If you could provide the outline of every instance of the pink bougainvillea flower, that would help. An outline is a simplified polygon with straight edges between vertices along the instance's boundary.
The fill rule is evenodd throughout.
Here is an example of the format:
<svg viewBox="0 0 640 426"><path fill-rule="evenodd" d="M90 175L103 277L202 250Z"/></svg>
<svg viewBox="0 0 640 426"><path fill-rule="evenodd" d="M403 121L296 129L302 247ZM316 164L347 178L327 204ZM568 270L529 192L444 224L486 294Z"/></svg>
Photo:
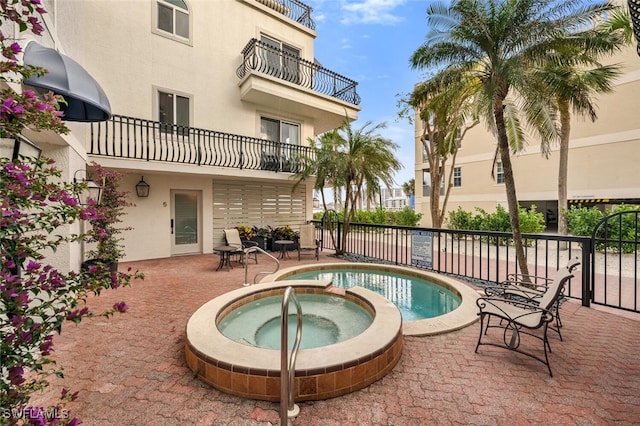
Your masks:
<svg viewBox="0 0 640 426"><path fill-rule="evenodd" d="M121 313L125 313L128 309L128 307L124 301L123 301L113 305L113 308L119 312Z"/></svg>

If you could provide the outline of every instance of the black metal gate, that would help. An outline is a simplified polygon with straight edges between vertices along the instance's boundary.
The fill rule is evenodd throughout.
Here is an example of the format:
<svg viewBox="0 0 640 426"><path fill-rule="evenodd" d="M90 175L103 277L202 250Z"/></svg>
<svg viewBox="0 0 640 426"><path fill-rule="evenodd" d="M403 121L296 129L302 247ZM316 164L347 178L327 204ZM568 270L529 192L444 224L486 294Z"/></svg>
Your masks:
<svg viewBox="0 0 640 426"><path fill-rule="evenodd" d="M594 229L592 236L591 271L591 303L599 304L635 312L640 311L640 287L639 282L640 259L639 255L640 245L640 210L630 210L617 212L606 217L599 222Z"/></svg>

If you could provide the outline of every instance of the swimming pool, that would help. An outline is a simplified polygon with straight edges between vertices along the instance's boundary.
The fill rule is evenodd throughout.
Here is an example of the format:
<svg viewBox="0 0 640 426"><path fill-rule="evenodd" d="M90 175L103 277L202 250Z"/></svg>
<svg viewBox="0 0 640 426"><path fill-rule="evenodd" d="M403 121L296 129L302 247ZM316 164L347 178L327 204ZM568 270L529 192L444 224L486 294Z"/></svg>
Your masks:
<svg viewBox="0 0 640 426"><path fill-rule="evenodd" d="M340 268L333 269L327 269L306 271L287 276L285 280L310 279L315 279L331 281L334 286L347 289L356 286L360 286L376 292L392 302L397 306L401 313L404 322L431 318L445 314L458 308L461 302L461 297L449 289L420 277L401 273L378 270L355 270Z"/></svg>
<svg viewBox="0 0 640 426"><path fill-rule="evenodd" d="M302 308L303 330L300 346L301 349L312 348L333 344L347 340L361 333L370 326L373 320L372 315L361 306L345 298L327 294L307 294L303 293L296 296ZM232 340L252 346L273 349L280 349L281 329L281 318L282 296L271 296L261 298L245 304L228 314L219 322L218 327L221 333ZM288 347L292 348L295 337L297 323L296 314L289 314L288 329L289 342Z"/></svg>
<svg viewBox="0 0 640 426"><path fill-rule="evenodd" d="M284 269L263 278L260 282L279 281L286 282L288 278L295 275L297 279L301 279L302 274L311 274L315 277L324 272L331 273L336 270L344 272L346 277L358 273L373 273L376 277L380 274L394 277L398 275L401 279L395 279L395 284L384 283L382 278L375 278L370 288L362 284L353 283L349 284L358 287L368 288L382 295L401 309L409 307L402 314L403 321L402 330L404 335L415 336L433 335L453 331L470 325L478 320L476 303L478 292L462 281L440 274L415 268L391 265L370 263L345 262L343 263L320 263L300 265ZM425 309L436 311L443 309L448 312L420 319L414 310L420 312ZM410 278L417 278L436 286L428 289L420 284L414 286ZM341 285L339 276L333 284L336 288Z"/></svg>
<svg viewBox="0 0 640 426"><path fill-rule="evenodd" d="M192 314L186 328L185 356L187 364L196 377L224 392L243 397L271 401L280 401L280 373L281 354L279 350L262 347L223 335L219 327L231 315L238 311L249 312L248 318L255 314L253 302L274 298L281 300L286 287L293 286L297 298L304 298L310 295L323 297L323 303L336 297L363 309L372 321L363 331L350 338L321 346L300 350L297 357L294 385L296 401L327 399L346 394L365 387L387 375L400 359L403 346L402 320L399 311L392 303L376 293L361 287L355 287L347 290L333 287L329 282L317 280L295 280L263 283L245 287L223 294L207 302ZM279 324L269 324L271 315L258 314L253 320L255 324L249 338L256 333L260 334L262 326L279 330ZM332 312L327 319L327 305L315 313L323 318L322 325L333 322L329 327L329 331L341 328L340 319ZM302 336L313 332L303 327Z"/></svg>

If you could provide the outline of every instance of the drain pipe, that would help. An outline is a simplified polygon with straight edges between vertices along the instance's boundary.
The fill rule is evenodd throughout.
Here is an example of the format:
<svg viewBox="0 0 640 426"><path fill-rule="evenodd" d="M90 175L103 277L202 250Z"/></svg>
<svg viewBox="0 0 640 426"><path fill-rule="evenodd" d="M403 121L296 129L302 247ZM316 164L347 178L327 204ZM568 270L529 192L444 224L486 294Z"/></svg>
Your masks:
<svg viewBox="0 0 640 426"><path fill-rule="evenodd" d="M281 313L281 372L280 377L281 383L280 406L280 423L282 426L290 424L288 418L293 418L298 416L300 410L294 399L295 388L294 384L296 359L300 344L302 331L302 310L293 289L290 285L284 292ZM289 300L293 301L297 310L297 321L295 341L289 359L288 358L288 316Z"/></svg>

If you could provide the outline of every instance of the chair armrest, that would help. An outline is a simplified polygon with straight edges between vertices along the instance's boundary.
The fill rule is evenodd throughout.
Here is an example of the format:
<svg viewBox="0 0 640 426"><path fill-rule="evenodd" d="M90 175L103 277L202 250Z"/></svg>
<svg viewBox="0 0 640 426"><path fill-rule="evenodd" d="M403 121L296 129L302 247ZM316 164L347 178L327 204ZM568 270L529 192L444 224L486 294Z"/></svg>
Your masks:
<svg viewBox="0 0 640 426"><path fill-rule="evenodd" d="M525 280L525 275L520 273L511 273L507 275L507 280L505 281L513 282L528 283ZM532 284L538 284L539 282L548 284L554 281L552 280L554 279L547 277L531 275L528 275L529 279L530 279Z"/></svg>
<svg viewBox="0 0 640 426"><path fill-rule="evenodd" d="M504 287L505 289L514 288L521 289L524 291L541 292L545 292L548 288L552 281L548 283L532 283L524 281L504 281L498 284L499 287Z"/></svg>
<svg viewBox="0 0 640 426"><path fill-rule="evenodd" d="M485 313L498 316L512 322L517 323L532 315L541 315L541 321L550 322L553 320L553 313L549 310L540 307L538 304L520 301L512 299L495 297L480 297L475 301L479 309L478 315Z"/></svg>
<svg viewBox="0 0 640 426"><path fill-rule="evenodd" d="M495 305L496 302L509 304L524 309L528 309L534 311L541 311L539 312L549 311L542 308L538 305L539 304L513 300L514 299L495 297L482 297L482 296L476 299L476 303L482 311L483 304L491 304Z"/></svg>

